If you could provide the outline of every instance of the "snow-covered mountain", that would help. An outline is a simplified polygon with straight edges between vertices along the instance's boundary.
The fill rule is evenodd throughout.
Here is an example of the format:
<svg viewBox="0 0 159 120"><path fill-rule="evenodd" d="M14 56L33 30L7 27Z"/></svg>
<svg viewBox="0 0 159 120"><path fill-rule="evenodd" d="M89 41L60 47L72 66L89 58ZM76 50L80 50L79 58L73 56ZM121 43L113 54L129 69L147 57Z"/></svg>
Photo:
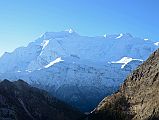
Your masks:
<svg viewBox="0 0 159 120"><path fill-rule="evenodd" d="M67 31L57 32L47 32L39 38L25 47L18 48L11 53L5 53L0 59L0 78L3 79L5 78L13 80L22 79L33 85L44 89L50 92L59 98L79 108L84 111L87 111L91 109L105 96L115 91L118 87L124 80L126 76L140 64L147 59L150 54L157 49L158 45L151 41L134 37L128 33L124 34L114 35L108 35L93 37L81 36L72 30L71 29Z"/></svg>

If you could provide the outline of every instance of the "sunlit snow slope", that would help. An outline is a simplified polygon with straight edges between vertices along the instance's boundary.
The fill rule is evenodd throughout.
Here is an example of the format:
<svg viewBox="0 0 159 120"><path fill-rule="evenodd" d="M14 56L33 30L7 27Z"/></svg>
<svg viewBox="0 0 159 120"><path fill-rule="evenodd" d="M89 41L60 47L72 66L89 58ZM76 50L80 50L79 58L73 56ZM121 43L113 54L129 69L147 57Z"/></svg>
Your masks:
<svg viewBox="0 0 159 120"><path fill-rule="evenodd" d="M45 89L61 99L84 111L88 111L92 109L105 95L110 94L115 91L118 87L124 80L127 75L147 58L151 53L157 49L157 43L152 42L151 40L147 40L134 37L128 33L124 34L114 35L108 35L93 37L81 36L72 30L70 30L59 32L47 32L42 36L30 44L26 47L17 48L14 52L10 53L5 53L0 59L0 78L2 79L7 78L12 80L23 79L35 86Z"/></svg>

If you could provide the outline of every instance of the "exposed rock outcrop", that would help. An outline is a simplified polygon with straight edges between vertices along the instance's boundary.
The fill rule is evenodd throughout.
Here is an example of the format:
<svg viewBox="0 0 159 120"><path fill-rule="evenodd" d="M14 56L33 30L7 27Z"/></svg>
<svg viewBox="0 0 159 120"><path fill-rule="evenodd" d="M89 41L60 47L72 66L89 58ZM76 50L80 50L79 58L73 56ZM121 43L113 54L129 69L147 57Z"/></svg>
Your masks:
<svg viewBox="0 0 159 120"><path fill-rule="evenodd" d="M24 81L20 80L13 82L7 81L9 80L5 80L0 82L0 120L76 120L83 115L79 112L73 109L69 106L55 98L50 96L48 93L42 90L32 87Z"/></svg>
<svg viewBox="0 0 159 120"><path fill-rule="evenodd" d="M156 51L141 65L131 74L130 74L120 88L119 91L111 96L106 97L98 106L88 117L87 119L94 120L158 120L159 118L159 67L159 49Z"/></svg>

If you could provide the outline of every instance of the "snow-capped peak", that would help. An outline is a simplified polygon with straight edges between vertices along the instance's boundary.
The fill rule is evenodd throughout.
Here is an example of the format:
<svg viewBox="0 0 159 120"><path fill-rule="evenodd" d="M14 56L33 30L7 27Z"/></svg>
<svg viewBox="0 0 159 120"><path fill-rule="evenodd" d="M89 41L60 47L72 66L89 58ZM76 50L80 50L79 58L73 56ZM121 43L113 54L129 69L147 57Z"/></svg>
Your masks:
<svg viewBox="0 0 159 120"><path fill-rule="evenodd" d="M122 37L123 36L122 32L118 37L115 38L118 39Z"/></svg>
<svg viewBox="0 0 159 120"><path fill-rule="evenodd" d="M80 58L81 64L85 64L86 63L82 61L93 61L94 63L98 63L99 61L103 64L105 62L109 62L118 60L125 56L127 56L131 58L136 58L145 60L148 56L151 53L156 49L158 48L159 44L159 42L154 43L150 39L149 42L145 41L144 40L139 38L133 37L128 33L114 34L112 35L106 34L101 37L95 37L81 36L79 35L71 29L67 30L69 31L52 32L48 32L44 33L44 35L28 45L27 47L23 48L19 48L15 50L13 55L11 54L13 53L7 54L2 56L0 63L2 66L5 62L5 67L0 69L0 72L3 72L8 71L14 69L15 71L28 69L33 71L42 68L40 69L47 67L46 65L50 63L52 61L54 65L53 59L54 60L60 56L60 57L65 58L64 59L66 63L66 58L73 60L71 62L70 60L71 64L74 60L71 55L75 56L74 58ZM10 60L10 56L13 56L12 60ZM120 37L120 40L115 39ZM106 40L104 40L104 37L106 37ZM101 57L105 59L100 59ZM8 65L6 61L8 61ZM18 63L22 63L22 65L20 64ZM71 34L69 33L74 32ZM129 60L131 59L126 59Z"/></svg>
<svg viewBox="0 0 159 120"><path fill-rule="evenodd" d="M64 31L66 31L70 33L70 34L74 32L71 28L66 30Z"/></svg>
<svg viewBox="0 0 159 120"><path fill-rule="evenodd" d="M26 47L22 47L18 48L11 53L7 53L3 55L0 59L0 68L0 79L8 79L12 80L19 79L23 79L32 85L38 85L36 86L49 91L50 92L54 92L57 98L61 100L60 96L65 97L64 101L71 103L72 101L76 103L81 103L81 99L94 100L94 93L100 93L101 97L98 99L102 99L106 93L102 91L110 91L110 88L118 87L123 81L126 76L141 63L142 60L146 60L149 55L158 48L159 42L154 44L151 40L145 42L142 37L142 39L134 37L127 33L119 34L108 35L100 36L94 37L82 36L75 32L71 28L67 31L53 32L47 32L41 37L32 42ZM70 91L68 94L66 87L72 92L72 97L70 97ZM106 63L110 61L111 65ZM65 93L66 97L62 95ZM133 61L135 60L141 60L139 61Z"/></svg>
<svg viewBox="0 0 159 120"><path fill-rule="evenodd" d="M120 60L118 61L114 61L110 63L115 63L124 64L120 67L123 69L127 64L133 60L144 61L140 59L135 59L128 57L124 57Z"/></svg>

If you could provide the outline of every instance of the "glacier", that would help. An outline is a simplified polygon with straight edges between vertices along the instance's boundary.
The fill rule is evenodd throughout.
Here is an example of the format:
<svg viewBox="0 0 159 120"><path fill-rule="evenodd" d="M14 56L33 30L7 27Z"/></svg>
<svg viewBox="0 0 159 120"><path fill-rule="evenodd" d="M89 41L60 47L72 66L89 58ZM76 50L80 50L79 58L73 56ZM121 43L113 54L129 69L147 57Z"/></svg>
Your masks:
<svg viewBox="0 0 159 120"><path fill-rule="evenodd" d="M0 65L3 67L0 67L0 79L6 79L13 80L22 79L24 80L33 86L41 88L46 90L58 98L78 108L82 111L89 111L93 109L106 95L109 95L116 91L127 75L132 71L145 60L147 59L150 54L158 48L158 44L150 40L140 39L142 38L135 37L128 33L121 33L121 34L98 36L94 37L82 36L77 33L71 29L59 32L47 32L45 33L34 41L29 43L27 47L21 47L16 49L10 53L4 53L0 58Z"/></svg>

